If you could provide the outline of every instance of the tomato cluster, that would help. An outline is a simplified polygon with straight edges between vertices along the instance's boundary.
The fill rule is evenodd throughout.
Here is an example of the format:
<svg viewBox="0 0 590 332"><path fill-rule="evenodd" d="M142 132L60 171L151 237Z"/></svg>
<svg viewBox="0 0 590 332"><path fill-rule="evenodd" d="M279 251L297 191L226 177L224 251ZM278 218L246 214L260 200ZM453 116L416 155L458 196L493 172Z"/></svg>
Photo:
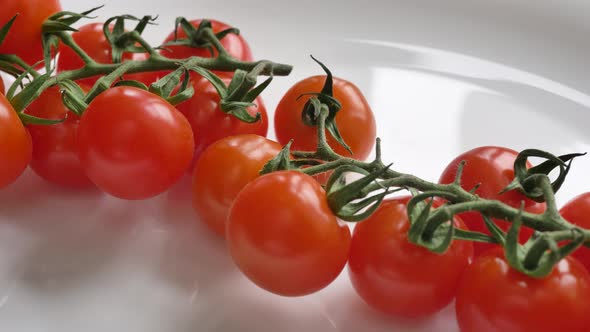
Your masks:
<svg viewBox="0 0 590 332"><path fill-rule="evenodd" d="M81 116L66 107L59 86L48 88L24 110L26 115L62 121L53 125L23 125L6 96L0 79L0 188L11 185L28 166L41 177L54 184L72 188L95 187L110 195L129 200L150 198L166 191L188 171L192 174L193 205L198 219L226 240L231 258L248 279L266 291L285 296L301 296L319 291L336 279L347 265L352 288L370 307L388 314L415 319L432 315L456 300L456 314L461 331L555 331L563 327L569 331L587 331L590 324L590 248L582 248L558 263L549 276L543 279L534 279L514 270L509 266L502 250L495 244L455 240L443 254L434 253L409 241L410 219L407 212L410 196L389 198L383 201L374 213L352 228L338 218L330 208L325 188L326 173L313 177L298 170L283 170L260 176L260 171L290 140L294 150L313 151L318 147L318 127L303 122L301 113L314 93L319 93L329 76L314 76L303 79L286 92L274 112L275 141L267 138L269 115L260 96L247 110L251 115L260 114L260 119L253 123L246 123L223 111L219 94L210 81L193 72L189 80L196 94L176 107L152 92L131 86L113 86L95 97ZM454 183L461 166L460 186L482 198L498 200L514 208L523 204L526 211L540 215L547 207L514 190L500 193L514 178L514 163L518 153L505 147L484 146L463 153L450 162L441 175L439 184ZM341 103L334 119L343 140L350 148L351 154L333 137L328 136L327 143L338 154L360 160L365 160L373 149L376 133L375 118L360 89L351 82L333 77L332 96ZM7 22L19 10L23 15L0 48L0 53L15 53L31 64L41 59L40 23L48 16L60 9L58 1L10 1L0 16L0 24ZM81 27L71 35L79 47L98 63L112 63L112 48L103 31L103 24L93 23ZM590 194L583 194L563 206L560 214L574 224L589 229ZM249 45L241 35L230 33L220 40L230 56L242 61L253 61ZM171 45L160 50L162 56L179 60L193 56L214 57L220 55L205 48ZM451 221L456 228L490 234L480 214L474 211L455 215ZM69 47L59 45L57 66L58 72L81 69L86 64ZM125 75L125 80L136 80L149 85L169 72L145 72ZM77 81L83 91L89 91L99 77L91 77ZM144 59L149 55L142 53L125 53L121 61ZM218 33L229 28L227 24L211 19L213 32ZM532 236L534 230L524 227L519 235L522 244ZM165 43L187 36L182 29L166 37ZM231 73L216 72L227 86L231 80ZM505 220L493 219L505 231L510 225ZM433 210L446 203L436 198L432 203ZM32 47L24 49L18 40L29 42ZM202 20L193 20L191 24L197 28Z"/></svg>

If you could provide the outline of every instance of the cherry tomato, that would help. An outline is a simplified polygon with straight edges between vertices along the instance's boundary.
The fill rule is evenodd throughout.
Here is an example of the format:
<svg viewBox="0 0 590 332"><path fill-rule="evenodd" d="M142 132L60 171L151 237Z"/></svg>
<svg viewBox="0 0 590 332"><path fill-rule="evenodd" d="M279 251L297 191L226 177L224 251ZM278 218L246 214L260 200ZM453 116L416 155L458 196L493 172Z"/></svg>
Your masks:
<svg viewBox="0 0 590 332"><path fill-rule="evenodd" d="M112 50L111 46L103 32L103 23L90 23L80 27L76 32L72 33L72 37L77 44L93 59L97 62L103 64L112 64ZM84 63L78 55L70 48L60 43L59 50L59 55L57 63L58 72L77 69L84 67ZM98 80L99 76L95 76L79 80L78 81L87 85L92 86ZM133 58L133 53L123 53L123 61L128 60Z"/></svg>
<svg viewBox="0 0 590 332"><path fill-rule="evenodd" d="M0 94L0 188L6 187L17 179L24 171L28 165L31 159L32 149L32 144L30 135L23 125L12 106L3 94Z"/></svg>
<svg viewBox="0 0 590 332"><path fill-rule="evenodd" d="M367 158L371 152L376 138L376 126L374 116L366 100L358 88L351 82L335 77L333 88L334 97L342 104L342 109L336 114L336 124L345 142L351 149L353 153L352 158L363 160ZM290 88L280 101L276 109L274 120L275 129L278 140L283 146L293 139L292 150L315 151L317 144L317 127L304 124L301 119L301 115L304 105L310 97L306 96L297 99L301 94L313 92L320 92L327 76L313 76L300 81ZM345 156L351 155L327 133L329 145L338 153Z"/></svg>
<svg viewBox="0 0 590 332"><path fill-rule="evenodd" d="M545 209L545 204L536 202L528 198L523 194L515 190L501 194L500 193L514 178L513 164L519 152L504 147L490 146L483 146L468 151L458 156L446 167L441 176L439 182L446 184L454 182L459 163L463 160L467 161L461 179L461 186L466 190L472 190L477 184L481 186L474 192L482 198L498 200L516 208L520 207L521 201L525 201L525 210L532 213L542 213ZM466 212L459 215L470 230L490 234L480 214L476 212ZM533 230L527 227L523 227L520 231L520 242L524 243L532 235ZM476 256L495 245L476 242L474 246ZM512 223L494 218L495 223L503 229L507 231Z"/></svg>
<svg viewBox="0 0 590 332"><path fill-rule="evenodd" d="M455 240L444 254L439 255L409 242L408 237L409 222L406 210L409 197L401 197L384 201L375 213L355 227L353 234L348 268L351 281L356 291L369 306L388 314L413 318L427 316L440 310L449 304L454 297L463 272L473 258L473 245L469 242ZM458 217L453 220L457 228L467 228ZM436 200L434 206L441 205Z"/></svg>
<svg viewBox="0 0 590 332"><path fill-rule="evenodd" d="M493 332L497 331L508 332L553 332L557 331L580 332L588 331L590 324L590 276L581 264L571 257L567 257L558 263L549 276L541 279L532 278L514 270L507 263L500 247L486 252L477 258L466 270L456 295L456 316L462 332Z"/></svg>
<svg viewBox="0 0 590 332"><path fill-rule="evenodd" d="M193 130L195 137L195 153L194 157L196 161L203 151L212 143L224 137L245 134L254 134L262 136L266 136L268 129L268 116L262 99L259 96L254 102L258 107L248 107L249 114L255 115L258 111L261 115L261 119L255 123L249 124L242 121L231 115L224 113L219 106L220 98L217 92L211 83L205 79L201 78L192 77L191 81L196 92L194 96L189 100L177 105L178 110L187 118ZM227 84L229 84L230 79L226 77L222 80Z"/></svg>
<svg viewBox="0 0 590 332"><path fill-rule="evenodd" d="M590 192L587 192L575 197L568 202L561 208L560 213L564 218L573 224L586 229L590 229ZM590 271L590 249L586 247L582 246L572 254L576 258Z"/></svg>
<svg viewBox="0 0 590 332"><path fill-rule="evenodd" d="M142 199L154 196L166 190L184 174L192 158L194 147L193 135L188 122L174 107L158 96L144 90L131 87L118 86L107 90L96 97L90 104L81 119L77 135L81 163L91 181L104 191L114 196L126 199Z"/></svg>
<svg viewBox="0 0 590 332"><path fill-rule="evenodd" d="M340 274L347 260L351 238L348 226L338 221L329 208L324 190L313 178L298 171L279 171L259 177L251 182L239 193L232 206L229 215L226 235L231 256L241 271L258 286L270 292L285 296L299 296L313 293L327 286Z"/></svg>
<svg viewBox="0 0 590 332"><path fill-rule="evenodd" d="M229 34L221 39L221 43L230 55L242 61L252 61L253 59L250 48L245 39L241 35ZM198 48L186 46L167 46L161 50L161 54L169 58L182 59L193 56L206 57L213 57L207 48ZM215 20L208 19L211 20L213 32L218 33L231 27L225 23ZM178 39L186 38L186 33L179 27L177 30L177 35ZM171 32L164 41L164 43L169 42L174 40L174 32ZM198 19L190 22L193 26L198 27L202 20ZM217 50L213 50L216 57L217 55Z"/></svg>
<svg viewBox="0 0 590 332"><path fill-rule="evenodd" d="M43 53L41 37L41 30L43 22L50 16L55 13L61 11L60 1L56 0L3 0L0 12L0 26L4 26L17 12L19 15L12 26L4 41L0 46L0 54L15 54L22 58L25 62L31 65L43 60Z"/></svg>
<svg viewBox="0 0 590 332"><path fill-rule="evenodd" d="M259 172L265 164L279 153L282 147L278 143L261 136L250 134L227 137L215 142L206 149L197 162L194 171L192 191L193 195L193 205L198 216L203 221L214 231L221 236L225 236L226 222L230 207L238 193L251 181L259 176Z"/></svg>
<svg viewBox="0 0 590 332"><path fill-rule="evenodd" d="M76 137L80 119L76 114L68 110L63 104L59 87L55 86L44 91L41 96L27 107L26 113L38 117L56 120L66 118L64 122L52 125L29 125L28 127L33 143L33 153L30 165L34 172L49 182L62 186L71 187L89 187L93 186L81 165L78 155L78 149ZM83 90L90 90L85 85Z"/></svg>

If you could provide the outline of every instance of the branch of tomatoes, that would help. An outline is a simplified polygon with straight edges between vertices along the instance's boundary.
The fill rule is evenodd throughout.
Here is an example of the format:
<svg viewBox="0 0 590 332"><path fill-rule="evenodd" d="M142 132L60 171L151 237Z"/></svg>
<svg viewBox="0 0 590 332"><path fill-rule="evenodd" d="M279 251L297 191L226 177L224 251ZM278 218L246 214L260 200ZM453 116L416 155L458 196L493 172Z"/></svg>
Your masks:
<svg viewBox="0 0 590 332"><path fill-rule="evenodd" d="M572 224L560 215L555 199L555 194L563 183L574 158L583 155L578 153L558 156L539 150L527 149L519 153L514 163L515 179L501 193L516 190L533 200L545 203L547 208L543 213L532 213L524 210L524 202L519 209L497 200L481 198L474 193L475 189L467 190L461 185L462 173L466 162L459 163L454 181L446 184L429 182L412 175L399 172L384 164L381 155L381 141L377 137L375 159L368 163L337 154L328 143L326 136L326 124L330 116L330 106L313 96L304 109L303 114L315 114L316 119L318 144L315 151L290 151L291 144L286 145L278 156L266 164L260 173L268 173L279 170L298 170L309 175L332 172L326 185L327 201L333 213L342 220L357 222L367 219L376 210L387 195L402 190L409 190L413 194L406 207L411 227L408 234L410 242L440 254L448 250L454 239L498 244L504 247L507 261L515 269L530 276L539 278L547 276L558 262L582 245L590 246L590 231ZM454 216L473 211L479 213L491 235L456 228L452 221ZM523 244L519 244L519 234L523 224L536 232ZM508 231L504 231L493 222L491 218L498 218L512 223ZM545 161L533 167L528 167L527 162L530 157L544 158ZM552 182L548 175L555 169L560 170L557 178ZM436 208L432 205L436 200L446 202ZM356 174L356 181L347 181L351 173Z"/></svg>
<svg viewBox="0 0 590 332"><path fill-rule="evenodd" d="M266 60L254 61L243 61L234 57L226 51L220 40L230 33L239 33L233 28L214 34L211 22L204 19L196 30L185 18L178 18L176 25L182 25L186 32L187 38L174 40L159 47L152 47L141 35L147 25L152 24L155 19L147 15L141 19L128 15L117 16L107 19L103 26L103 32L112 48L112 63L98 63L79 46L70 33L77 30L71 26L81 19L86 18L101 6L82 13L60 12L49 17L43 25L42 36L46 74L42 75L35 69L36 65L30 65L13 55L0 54L0 68L18 78L7 94L10 102L25 124L53 124L61 121L40 119L24 113L25 108L47 89L55 85L59 85L64 95L64 102L74 113L81 115L89 103L99 94L114 85L129 85L149 90L175 105L192 97L194 90L188 83L190 77L189 72L195 72L209 80L220 95L222 111L248 123L257 122L261 115L252 116L245 108L253 105L253 101L268 85L274 75L288 75L292 69L291 65L281 64ZM192 56L182 59L168 58L155 50L172 45L185 45L215 49L217 56L213 57ZM83 67L75 69L62 71L54 75L55 67L53 56L60 43L73 51L83 62ZM161 71L171 72L149 86L137 81L127 81L122 77L129 74ZM74 81L100 75L106 75L99 78L87 94L79 93L83 90ZM228 86L211 70L234 73ZM145 58L124 60L124 54L146 54ZM125 22L138 22L132 31L125 31ZM257 78L261 75L271 76L256 87ZM5 36L14 19L1 29ZM23 90L16 92L19 85Z"/></svg>

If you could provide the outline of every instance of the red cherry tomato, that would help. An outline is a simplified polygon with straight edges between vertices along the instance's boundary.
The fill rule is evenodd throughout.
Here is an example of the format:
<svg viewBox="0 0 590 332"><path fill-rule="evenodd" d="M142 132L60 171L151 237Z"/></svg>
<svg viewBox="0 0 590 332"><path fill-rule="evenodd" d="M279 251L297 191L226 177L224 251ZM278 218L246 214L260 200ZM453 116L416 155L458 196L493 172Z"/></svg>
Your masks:
<svg viewBox="0 0 590 332"><path fill-rule="evenodd" d="M255 123L249 124L242 121L231 115L224 113L219 106L220 98L217 92L211 83L205 79L192 77L191 81L196 92L194 96L189 100L177 105L178 110L187 118L193 130L195 137L195 153L194 157L196 161L203 151L212 143L224 137L245 134L255 134L261 136L266 136L268 129L268 116L262 99L259 96L254 102L258 107L248 107L249 114L255 115L258 111L261 115L261 119ZM222 78L226 85L229 84L230 78Z"/></svg>
<svg viewBox="0 0 590 332"><path fill-rule="evenodd" d="M26 113L38 117L56 120L67 118L64 122L53 125L32 125L28 126L33 142L33 155L30 165L34 172L49 182L62 186L71 187L89 187L93 185L86 175L80 163L76 138L80 118L74 113L68 110L63 104L59 87L55 86L43 92L40 97L27 107ZM89 90L85 85L82 89Z"/></svg>
<svg viewBox="0 0 590 332"><path fill-rule="evenodd" d="M78 140L80 161L89 178L102 190L114 196L126 199L142 199L152 197L166 190L184 174L191 161L194 148L193 136L188 122L174 107L158 96L144 90L121 86L109 89L97 96L90 104L81 119L78 131Z"/></svg>
<svg viewBox="0 0 590 332"><path fill-rule="evenodd" d="M221 43L228 52L231 55L241 61L252 61L253 59L250 48L245 39L241 35L229 34L221 39ZM186 46L167 46L161 50L161 54L169 58L182 59L193 56L206 57L210 57L212 56L210 52L207 48L198 48ZM225 23L215 20L208 19L211 21L213 32L218 33L231 27ZM186 33L179 27L177 30L177 35L178 39L186 38ZM174 32L171 32L164 41L164 43L169 42L174 40ZM198 27L202 20L198 19L190 22L193 26ZM216 57L217 55L217 50L213 50Z"/></svg>
<svg viewBox="0 0 590 332"><path fill-rule="evenodd" d="M215 142L206 149L197 162L194 171L192 191L193 195L193 205L200 219L204 222L214 231L221 236L225 236L226 222L230 207L239 192L250 182L259 176L259 172L266 163L280 152L281 147L278 143L257 135L247 134L227 137Z"/></svg>
<svg viewBox="0 0 590 332"><path fill-rule="evenodd" d="M454 297L463 272L473 258L473 245L469 242L455 240L443 255L433 253L408 241L409 222L406 210L409 197L401 197L384 201L373 215L356 225L353 233L349 263L349 275L355 290L368 305L382 312L398 316L414 318L433 314L448 305ZM466 229L461 219L454 218L455 227ZM435 207L441 204L435 202Z"/></svg>
<svg viewBox="0 0 590 332"><path fill-rule="evenodd" d="M573 224L581 227L585 229L590 229L590 191L577 196L568 202L561 208L560 213L564 218ZM590 249L586 247L582 246L572 254L576 258L590 271Z"/></svg>
<svg viewBox="0 0 590 332"><path fill-rule="evenodd" d="M324 190L312 177L296 171L280 171L261 176L248 184L238 195L231 208L226 233L230 254L241 271L258 286L268 291L285 296L299 296L313 293L327 286L339 275L345 264L348 256L350 243L350 231L347 225L340 223L329 208Z"/></svg>
<svg viewBox="0 0 590 332"><path fill-rule="evenodd" d="M41 37L41 30L43 22L50 16L62 10L58 0L3 0L0 12L0 26L4 26L17 12L19 15L12 26L4 41L0 46L0 54L15 54L22 58L25 62L31 65L43 60L43 53Z"/></svg>
<svg viewBox="0 0 590 332"><path fill-rule="evenodd" d="M520 208L521 201L525 201L525 210L532 213L542 213L545 209L545 204L535 202L516 190L499 194L514 178L514 162L519 152L504 147L488 146L483 146L468 151L458 156L446 167L441 176L439 182L445 184L452 183L455 179L458 165L462 160L466 161L460 185L466 190L472 190L477 184L481 184L475 193L481 197L488 199L499 200L515 208ZM470 230L490 234L480 214L476 212L466 212L459 215ZM474 246L476 256L495 245L476 242ZM524 243L532 234L533 230L527 227L523 227L520 231L520 242ZM511 223L503 220L493 219L495 223L505 230L510 227Z"/></svg>
<svg viewBox="0 0 590 332"><path fill-rule="evenodd" d="M374 116L366 100L360 91L353 83L335 77L333 88L334 97L342 104L342 109L336 114L336 124L345 142L351 149L353 153L352 158L363 160L367 158L371 152L376 138L376 126ZM275 130L279 142L284 145L293 139L292 150L315 151L317 144L317 127L304 124L301 119L301 115L304 105L310 97L306 96L297 99L301 94L321 91L325 81L326 76L313 76L300 81L290 88L278 104L274 119ZM345 156L351 155L328 134L328 144L338 153Z"/></svg>
<svg viewBox="0 0 590 332"><path fill-rule="evenodd" d="M572 332L587 332L590 322L590 276L581 264L571 257L562 259L547 278L537 279L527 276L510 268L504 257L503 251L499 248L488 251L477 258L466 270L456 295L456 316L462 332L524 332L528 331L543 332L565 331Z"/></svg>
<svg viewBox="0 0 590 332"><path fill-rule="evenodd" d="M0 188L6 187L17 179L24 171L30 162L32 151L32 144L30 135L23 125L12 106L3 94L0 94Z"/></svg>
<svg viewBox="0 0 590 332"><path fill-rule="evenodd" d="M93 59L97 62L103 64L112 64L112 50L111 46L103 32L103 23L91 23L82 26L76 32L72 33L72 37L77 44ZM58 72L77 69L84 67L84 63L76 53L70 48L60 43L59 50L59 55L57 63ZM87 85L92 86L98 80L99 76L95 76L79 80L78 81ZM133 53L123 53L123 61L128 60L133 58Z"/></svg>

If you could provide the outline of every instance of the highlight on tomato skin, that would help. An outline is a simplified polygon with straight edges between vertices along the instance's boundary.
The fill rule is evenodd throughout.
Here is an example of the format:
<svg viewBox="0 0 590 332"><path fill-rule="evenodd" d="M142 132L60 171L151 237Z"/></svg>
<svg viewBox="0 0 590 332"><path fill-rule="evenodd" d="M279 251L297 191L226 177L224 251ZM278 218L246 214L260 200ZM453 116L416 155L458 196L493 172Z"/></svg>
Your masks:
<svg viewBox="0 0 590 332"><path fill-rule="evenodd" d="M245 276L258 286L270 292L284 296L301 296L311 294L329 285L341 272L348 258L351 238L350 231L347 225L338 221L328 206L325 192L319 183L310 176L297 171L278 171L261 176L251 182L239 193L230 210L226 232L227 245L232 259Z"/></svg>
<svg viewBox="0 0 590 332"><path fill-rule="evenodd" d="M74 188L86 188L95 187L87 176L80 162L78 154L78 146L76 138L81 117L70 111L63 103L59 86L55 86L46 90L26 108L26 113L36 117L54 120L66 119L62 123L50 125L31 125L27 127L31 135L33 146L33 153L30 165L32 170L38 175L49 182L60 186ZM89 86L81 86L84 91L90 90Z"/></svg>
<svg viewBox="0 0 590 332"><path fill-rule="evenodd" d="M327 134L327 140L330 147L335 150L338 154L360 160L365 160L372 152L376 138L376 122L372 111L367 101L358 87L351 82L334 76L333 93L335 98L343 105L336 115L336 124L345 142L352 150L352 155L329 134ZM274 118L274 125L277 139L283 146L293 139L292 150L315 151L317 144L317 127L307 125L300 119L305 104L311 96L302 95L308 93L319 93L322 89L326 78L325 74L306 78L293 85L284 95L277 106Z"/></svg>
<svg viewBox="0 0 590 332"><path fill-rule="evenodd" d="M62 10L60 1L56 0L2 0L2 7L0 11L0 27L4 25L18 13L18 16L0 47L0 54L15 54L28 64L31 65L43 60L43 52L41 34L42 24L48 17Z"/></svg>
<svg viewBox="0 0 590 332"><path fill-rule="evenodd" d="M259 176L259 172L266 163L277 155L282 149L280 144L264 137L252 134L232 136L223 138L208 146L197 161L194 171L192 189L193 206L199 218L203 222L219 236L225 237L226 223L231 205L238 194L247 184Z"/></svg>
<svg viewBox="0 0 590 332"><path fill-rule="evenodd" d="M86 173L93 183L102 190L116 197L132 200L151 198L167 190L184 175L192 159L194 148L193 133L187 120L170 104L159 96L138 88L123 86L118 86L107 90L96 97L89 105L81 119L77 135L80 161Z"/></svg>
<svg viewBox="0 0 590 332"><path fill-rule="evenodd" d="M29 133L22 123L19 117L12 106L3 94L0 94L0 185L0 189L12 184L19 177L20 177L27 167L31 159L32 153L32 144L31 137Z"/></svg>
<svg viewBox="0 0 590 332"><path fill-rule="evenodd" d="M473 246L471 242L455 240L444 254L435 254L408 241L409 222L406 210L410 196L405 196L384 200L375 213L357 224L353 233L348 268L350 280L357 294L371 307L381 312L395 316L415 319L427 317L446 307L453 299L464 271L471 262L473 255ZM455 227L467 229L459 217L454 219ZM432 206L436 207L442 204L436 200Z"/></svg>
<svg viewBox="0 0 590 332"><path fill-rule="evenodd" d="M503 189L514 180L514 162L519 152L508 148L497 146L482 146L467 151L459 155L447 165L440 176L439 183L444 184L451 184L455 179L459 163L463 160L465 164L461 179L461 187L469 192L478 185L474 193L483 198L497 200L519 209L521 201L525 201L525 211L539 214L545 212L546 204L533 201L518 191L514 190L500 194ZM458 214L470 230L490 234L479 212L466 212ZM476 256L495 246L493 244L478 242L473 242ZM533 233L533 229L524 226L520 229L519 238L520 243L524 243ZM506 232L512 223L494 217L493 221Z"/></svg>
<svg viewBox="0 0 590 332"><path fill-rule="evenodd" d="M549 276L539 279L527 276L511 268L506 261L502 248L496 247L480 254L465 272L456 295L456 316L461 332L485 332L489 331L516 332L528 331L543 332L568 331L587 332L590 325L590 273L574 258L569 256L561 260L553 269Z"/></svg>

